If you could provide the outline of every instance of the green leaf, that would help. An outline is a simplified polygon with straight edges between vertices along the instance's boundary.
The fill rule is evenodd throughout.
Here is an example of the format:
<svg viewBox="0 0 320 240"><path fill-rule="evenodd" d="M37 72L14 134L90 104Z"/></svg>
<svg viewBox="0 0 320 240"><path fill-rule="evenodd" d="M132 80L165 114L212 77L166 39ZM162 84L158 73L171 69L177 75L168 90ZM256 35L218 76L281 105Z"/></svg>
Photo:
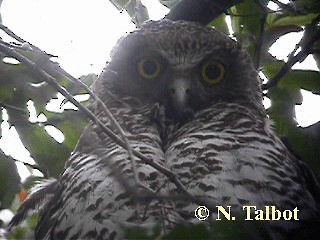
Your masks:
<svg viewBox="0 0 320 240"><path fill-rule="evenodd" d="M173 7L181 1L182 0L159 0L162 5L166 6L166 7L171 9Z"/></svg>
<svg viewBox="0 0 320 240"><path fill-rule="evenodd" d="M146 240L150 240L159 239L160 234L160 230L161 228L157 225L151 225L150 223L150 225L142 227L127 227L123 226L123 232L126 239L131 240L142 239Z"/></svg>
<svg viewBox="0 0 320 240"><path fill-rule="evenodd" d="M296 126L295 117L295 105L301 103L302 97L299 89L292 89L280 88L276 87L269 90L267 95L271 100L272 103L270 108L266 110L268 114L274 123L273 127L280 136L285 136L288 134L289 128Z"/></svg>
<svg viewBox="0 0 320 240"><path fill-rule="evenodd" d="M319 15L316 13L308 13L310 14L300 15L286 15L288 14L283 15L279 15L269 14L267 18L267 25L270 29L270 27L283 26L291 26L289 25L303 26L307 24L309 24Z"/></svg>
<svg viewBox="0 0 320 240"><path fill-rule="evenodd" d="M311 92L316 94L320 94L320 74L318 71L308 70L293 70L290 72L282 78L280 82L280 86L286 86L290 88L299 88L311 91Z"/></svg>
<svg viewBox="0 0 320 240"><path fill-rule="evenodd" d="M318 0L296 0L294 1L290 1L290 2L294 7L296 9L301 12L313 12L319 14L320 10L320 5Z"/></svg>
<svg viewBox="0 0 320 240"><path fill-rule="evenodd" d="M7 109L9 117L9 122L14 125L18 133L21 140L26 148L30 153L33 158L41 168L48 170L50 176L59 176L64 166L65 162L69 156L71 151L68 147L55 141L45 130L42 126L36 123L32 123L28 121L28 117L25 115L9 109Z"/></svg>
<svg viewBox="0 0 320 240"><path fill-rule="evenodd" d="M10 207L12 202L15 197L15 194L19 192L20 186L20 177L18 173L17 168L13 159L5 155L1 149L0 150L0 209L6 208Z"/></svg>
<svg viewBox="0 0 320 240"><path fill-rule="evenodd" d="M315 172L320 172L320 150L319 146L320 138L320 122L305 128L301 127L296 128L296 127L289 128L287 133L288 143L291 148L297 155L301 157L303 161L307 162Z"/></svg>
<svg viewBox="0 0 320 240"><path fill-rule="evenodd" d="M209 224L210 226L204 224L188 225L179 225L174 228L170 233L166 235L160 239L167 240L183 239L212 240L222 240L226 239L231 240L257 239L254 234L256 228L263 228L263 226L260 226L261 224L254 222L243 222L243 220L235 221L222 220L220 221L215 221ZM238 219L244 219L244 216L239 215L235 217ZM243 227L244 224L247 227Z"/></svg>
<svg viewBox="0 0 320 240"><path fill-rule="evenodd" d="M296 126L295 117L295 104L302 104L302 96L299 87L295 86L291 86L283 82L284 78L282 78L276 87L270 89L267 94L271 101L271 107L266 111L274 122L274 127L276 131L280 136L284 136L288 133L288 129L291 127ZM275 62L263 65L262 71L267 77L269 79L273 78L277 74L284 64L284 61L275 61Z"/></svg>
<svg viewBox="0 0 320 240"><path fill-rule="evenodd" d="M14 229L13 232L10 232L7 237L8 240L17 240L22 239L20 240L30 239L34 239L34 232L36 225L38 221L38 217L35 215L28 217L28 219L22 224Z"/></svg>
<svg viewBox="0 0 320 240"><path fill-rule="evenodd" d="M277 41L280 37L288 33L295 32L299 32L303 30L302 28L295 25L287 25L283 26L276 26L266 29L264 33L264 38L263 51L266 55L271 45Z"/></svg>
<svg viewBox="0 0 320 240"><path fill-rule="evenodd" d="M174 228L171 232L162 238L164 240L182 239L189 240L196 239L200 240L209 239L213 239L211 238L210 238L210 234L207 228L204 224L199 224L197 225L191 226L187 226L179 225Z"/></svg>
<svg viewBox="0 0 320 240"><path fill-rule="evenodd" d="M136 24L140 24L149 19L149 17L147 9L142 3L141 1L131 0L110 0L117 9L121 11L124 9L128 13L131 18L132 21Z"/></svg>
<svg viewBox="0 0 320 240"><path fill-rule="evenodd" d="M80 111L68 110L64 110L63 114L59 113L46 112L47 120L46 125L51 125L63 132L65 139L63 143L71 152L73 150L84 128L88 123L88 121L85 115Z"/></svg>
<svg viewBox="0 0 320 240"><path fill-rule="evenodd" d="M320 94L320 72L311 70L292 70L284 76L278 83L278 87L292 89L302 89L310 91L316 94ZM281 69L285 62L279 61L269 64L265 64L263 67L263 71L265 75L269 78L271 78L276 75L277 72Z"/></svg>
<svg viewBox="0 0 320 240"><path fill-rule="evenodd" d="M78 84L70 84L66 87L67 91L73 95L84 94L88 93ZM81 76L79 80L83 83L88 87L90 87L93 82L98 78L98 75L96 74L91 73L91 74Z"/></svg>
<svg viewBox="0 0 320 240"><path fill-rule="evenodd" d="M225 17L227 16L224 14L222 14L220 15L208 25L211 26L220 31L226 33L224 34L229 34L229 30L227 25Z"/></svg>
<svg viewBox="0 0 320 240"><path fill-rule="evenodd" d="M320 141L320 124L312 126L306 128L298 127L295 118L295 105L303 103L300 89L304 89L320 95L320 74L318 71L306 70L292 70L284 76L279 82L277 86L269 90L267 95L271 99L272 105L268 110L268 114L274 122L275 129L279 135L285 137L289 146L292 151L311 166L314 171L320 171L320 150L318 146ZM275 62L264 65L263 70L264 73L268 78L272 78L284 65L284 61L275 61Z"/></svg>
<svg viewBox="0 0 320 240"><path fill-rule="evenodd" d="M134 17L135 13L135 5L136 1L124 0L110 0L118 10L122 10L125 9L129 15L130 17Z"/></svg>
<svg viewBox="0 0 320 240"><path fill-rule="evenodd" d="M57 128L61 128L65 133L65 141L61 144L57 142L45 131L44 127L51 123L32 123L28 121L28 115L27 102L32 99L37 114L43 113L50 115L46 108L48 102L57 96L57 91L39 77L36 71L27 69L22 63L12 64L3 61L4 57L0 54L1 58L0 65L0 102L6 106L9 117L9 122L15 126L20 138L30 154L41 168L48 170L51 176L58 176L63 168L65 162L76 143L79 137L80 133L87 121L79 114L60 114L61 122ZM19 48L18 52L30 60L35 62L41 71L45 71L56 79L65 89L70 91L74 94L85 93L86 91L79 87L79 85L69 81L66 73L58 64L50 60L51 56L37 49L33 50L29 49ZM90 85L96 77L94 74L83 77L85 84ZM55 113L55 118L59 115ZM50 116L45 116L50 120Z"/></svg>
<svg viewBox="0 0 320 240"><path fill-rule="evenodd" d="M50 86L46 83L40 80L34 76L28 71L20 64L15 65L2 63L0 61L0 70L3 74L0 74L0 101L9 105L19 108L23 109L27 112L26 105L27 101L31 100L32 98L36 108L38 114L44 110L46 105L52 98L56 96L57 91Z"/></svg>
<svg viewBox="0 0 320 240"><path fill-rule="evenodd" d="M234 34L238 40L242 43L244 47L246 47L250 55L254 56L259 39L259 34L262 26L261 22L265 14L261 7L254 1L250 0L246 0L230 8L232 28L233 28ZM264 0L259 2L262 5L266 5L267 1Z"/></svg>

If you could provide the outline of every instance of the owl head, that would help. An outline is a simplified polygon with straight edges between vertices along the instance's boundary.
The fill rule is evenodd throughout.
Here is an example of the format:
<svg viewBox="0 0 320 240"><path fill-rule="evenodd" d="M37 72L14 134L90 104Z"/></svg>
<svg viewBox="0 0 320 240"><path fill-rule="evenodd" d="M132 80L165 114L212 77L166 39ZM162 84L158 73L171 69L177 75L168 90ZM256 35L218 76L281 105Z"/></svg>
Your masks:
<svg viewBox="0 0 320 240"><path fill-rule="evenodd" d="M150 21L137 30L120 39L112 53L111 60L106 66L99 81L104 86L96 87L101 98L105 93L104 88L119 98L134 97L142 104L153 104L157 103L164 107L167 117L179 121L188 118L198 111L221 101L234 102L259 108L263 108L262 104L260 82L249 56L238 43L226 35L212 28L185 21L176 21L163 20L159 21Z"/></svg>

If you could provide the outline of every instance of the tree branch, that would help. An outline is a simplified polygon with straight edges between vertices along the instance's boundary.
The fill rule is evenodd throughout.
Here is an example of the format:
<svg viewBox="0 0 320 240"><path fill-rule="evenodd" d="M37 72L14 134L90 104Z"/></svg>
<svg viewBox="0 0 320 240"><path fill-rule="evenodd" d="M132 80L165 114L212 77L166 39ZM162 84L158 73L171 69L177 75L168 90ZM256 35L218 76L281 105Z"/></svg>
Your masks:
<svg viewBox="0 0 320 240"><path fill-rule="evenodd" d="M18 41L19 42L23 43L26 42L25 40L18 36L14 33L8 28L2 24L0 22L0 29L2 30L11 37Z"/></svg>
<svg viewBox="0 0 320 240"><path fill-rule="evenodd" d="M39 171L43 174L45 178L48 178L48 171L45 169L44 169L38 165L34 164L32 164L19 160L7 155L2 152L1 154L0 152L0 154L5 156L8 159L15 162L22 163L22 164L31 168Z"/></svg>
<svg viewBox="0 0 320 240"><path fill-rule="evenodd" d="M64 96L80 110L90 119L98 126L116 143L123 148L127 150L127 146L125 142L120 138L116 135L97 118L93 112L73 98L73 96L59 85L56 79L42 69L40 69L38 65L31 61L14 50L9 48L0 40L0 50L7 55L16 59L21 63L27 66L30 71L41 78L56 90ZM146 164L150 165L164 175L190 200L195 203L199 203L199 200L189 193L186 188L178 178L178 176L173 172L150 159L138 151L132 149L132 153L139 158Z"/></svg>
<svg viewBox="0 0 320 240"><path fill-rule="evenodd" d="M320 14L312 23L310 27L311 31L307 31L307 29L305 30L303 38L301 40L296 47L289 55L288 60L276 75L266 83L263 87L264 90L269 89L277 85L281 78L285 75L290 71L294 64L304 61L307 56L313 52L313 46L315 42L320 40L320 32L318 28L317 24L320 19ZM302 47L301 48L300 52L296 53L298 49L298 46Z"/></svg>
<svg viewBox="0 0 320 240"><path fill-rule="evenodd" d="M296 13L300 13L300 11L298 11L293 7L289 4L291 3L287 4L285 4L277 0L272 0L272 2L274 2L279 7L284 10Z"/></svg>
<svg viewBox="0 0 320 240"><path fill-rule="evenodd" d="M203 25L207 25L209 23L222 13L226 11L229 8L243 1L244 0L196 0L198 1L192 0L183 0L172 8L168 15L166 15L165 19L173 20L174 21L181 20L197 22Z"/></svg>
<svg viewBox="0 0 320 240"><path fill-rule="evenodd" d="M23 109L9 104L8 104L1 102L0 103L0 107L3 108L11 109L12 110L23 113L24 114L28 113Z"/></svg>
<svg viewBox="0 0 320 240"><path fill-rule="evenodd" d="M266 6L264 5L258 0L257 3L257 4L260 8L262 10L263 14L262 18L260 20L259 38L255 48L254 61L255 69L257 69L258 70L260 66L261 53L263 46L264 42L265 24L267 18L268 12L268 10Z"/></svg>
<svg viewBox="0 0 320 240"><path fill-rule="evenodd" d="M126 145L126 149L128 152L128 156L132 166L132 170L134 174L136 183L140 186L146 188L146 186L143 186L138 179L135 160L132 153L132 150L127 137L124 131L115 119L112 114L103 102L89 89L86 85L63 70L60 66L55 66L54 64L54 69L51 64L44 64L46 63L40 65L48 72L51 73L57 72L62 75L66 76L70 80L78 85L89 93L91 97L93 97L102 107L110 121L113 127L118 130L119 133L121 137ZM24 40L18 36L8 28L0 23L0 29L1 29L10 36L19 41L23 43L26 41ZM38 48L30 44L31 49L29 50L34 50L31 48L35 48L35 50L40 57L47 58L51 56L47 54ZM11 45L5 42L1 42L10 48L12 46ZM1 102L0 105L1 107Z"/></svg>

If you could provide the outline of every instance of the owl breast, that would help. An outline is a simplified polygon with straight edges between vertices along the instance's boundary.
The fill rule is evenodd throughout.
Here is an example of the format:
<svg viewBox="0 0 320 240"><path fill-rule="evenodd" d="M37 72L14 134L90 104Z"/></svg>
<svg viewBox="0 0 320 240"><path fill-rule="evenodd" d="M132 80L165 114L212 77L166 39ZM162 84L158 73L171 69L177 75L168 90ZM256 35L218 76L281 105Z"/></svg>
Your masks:
<svg viewBox="0 0 320 240"><path fill-rule="evenodd" d="M301 180L300 173L295 161L292 161L292 157L287 151L285 147L269 128L269 118L256 118L260 114L254 110L235 103L220 102L198 112L192 120L168 134L168 142L165 157L167 166L174 172L178 174L180 179L191 193L198 199L202 199L214 209L216 205L231 206L239 213L244 205L251 205L259 207L276 206L282 210L298 208L303 212L305 210L310 211L310 206L316 214L316 204L311 194L305 191L305 183ZM197 204L187 204L183 210L184 214L189 214L190 220L194 219L193 212ZM179 191L173 187L172 193ZM213 219L217 216L213 214Z"/></svg>
<svg viewBox="0 0 320 240"><path fill-rule="evenodd" d="M135 177L137 177L141 184L153 191L160 191L163 186L164 179L158 171L134 156L134 163L138 176L134 176L134 171L126 150L120 147L102 132L103 131L92 122L84 131L74 153L67 163L66 168L60 180L61 189L59 205L63 207L55 213L56 224L54 232L54 239L70 239L74 238L105 239L122 238L120 232L120 226L133 224L152 223L157 219L161 218L161 208L158 201L145 200L134 195L141 189L137 184ZM161 141L156 125L150 122L150 106L131 105L130 108L113 101L109 100L110 110L126 132L131 148L140 152L160 165L164 165L164 156L161 150ZM99 118L105 125L110 127L110 122L103 112L97 111ZM128 100L131 104L137 100Z"/></svg>

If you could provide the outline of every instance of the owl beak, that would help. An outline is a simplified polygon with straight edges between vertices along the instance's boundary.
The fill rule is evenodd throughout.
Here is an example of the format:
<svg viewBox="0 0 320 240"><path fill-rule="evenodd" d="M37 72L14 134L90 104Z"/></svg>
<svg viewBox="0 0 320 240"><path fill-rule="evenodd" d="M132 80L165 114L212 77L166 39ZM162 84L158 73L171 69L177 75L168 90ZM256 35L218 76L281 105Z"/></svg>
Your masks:
<svg viewBox="0 0 320 240"><path fill-rule="evenodd" d="M175 78L170 86L171 110L169 115L175 119L180 121L185 120L191 117L193 112L193 111L190 105L191 95L191 81L185 78L176 78L176 80Z"/></svg>

